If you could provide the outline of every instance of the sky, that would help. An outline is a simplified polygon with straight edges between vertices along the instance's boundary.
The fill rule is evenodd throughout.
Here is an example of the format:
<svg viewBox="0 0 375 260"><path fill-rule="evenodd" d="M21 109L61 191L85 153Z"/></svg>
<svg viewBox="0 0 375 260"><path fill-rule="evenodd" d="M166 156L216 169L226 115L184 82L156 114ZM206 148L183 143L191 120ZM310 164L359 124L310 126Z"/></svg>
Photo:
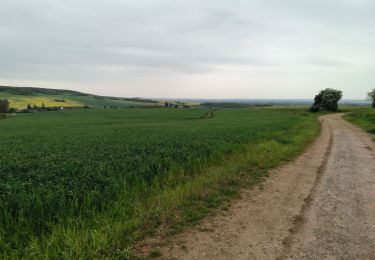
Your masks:
<svg viewBox="0 0 375 260"><path fill-rule="evenodd" d="M27 86L68 89L104 95L131 97L208 98L286 98L312 98L319 90L330 87L342 90L346 99L364 99L368 91L375 87L375 1L369 0L166 0L0 0L0 85Z"/></svg>

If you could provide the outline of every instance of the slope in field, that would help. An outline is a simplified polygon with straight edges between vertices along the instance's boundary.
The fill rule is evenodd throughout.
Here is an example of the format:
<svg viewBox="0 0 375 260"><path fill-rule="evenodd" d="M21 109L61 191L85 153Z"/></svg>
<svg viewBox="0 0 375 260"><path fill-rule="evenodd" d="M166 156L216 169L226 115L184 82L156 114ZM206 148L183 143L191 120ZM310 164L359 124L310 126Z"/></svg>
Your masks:
<svg viewBox="0 0 375 260"><path fill-rule="evenodd" d="M112 107L120 108L127 107L154 106L160 106L159 101L137 98L132 98L110 97L101 96L68 90L22 87L0 86L0 98L7 98L10 102L10 107L24 109L30 104L31 106L35 105L41 107L43 103L47 107L59 106L70 107L86 106L85 105L97 108Z"/></svg>
<svg viewBox="0 0 375 260"><path fill-rule="evenodd" d="M60 96L49 96L37 95L33 96L23 95L11 95L7 93L0 93L0 99L4 98L8 99L10 103L10 107L14 108L25 109L30 103L31 107L35 105L42 108L43 104L47 107L56 107L60 106L69 107L75 107L82 106L85 104L78 101L71 99L60 98L62 97Z"/></svg>

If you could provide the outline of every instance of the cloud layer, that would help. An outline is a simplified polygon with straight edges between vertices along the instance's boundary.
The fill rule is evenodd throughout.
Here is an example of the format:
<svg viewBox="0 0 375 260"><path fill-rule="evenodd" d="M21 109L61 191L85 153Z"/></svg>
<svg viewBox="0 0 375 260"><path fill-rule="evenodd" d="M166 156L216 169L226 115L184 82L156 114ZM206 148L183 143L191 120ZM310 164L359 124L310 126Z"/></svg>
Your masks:
<svg viewBox="0 0 375 260"><path fill-rule="evenodd" d="M282 1L208 0L204 1L192 0L187 1L175 0L109 0L105 1L93 0L1 0L0 9L0 84L29 85L48 87L61 87L109 95L157 97L226 98L308 98L321 88L336 87L344 90L346 98L363 98L367 90L375 86L375 2L371 0L288 0Z"/></svg>

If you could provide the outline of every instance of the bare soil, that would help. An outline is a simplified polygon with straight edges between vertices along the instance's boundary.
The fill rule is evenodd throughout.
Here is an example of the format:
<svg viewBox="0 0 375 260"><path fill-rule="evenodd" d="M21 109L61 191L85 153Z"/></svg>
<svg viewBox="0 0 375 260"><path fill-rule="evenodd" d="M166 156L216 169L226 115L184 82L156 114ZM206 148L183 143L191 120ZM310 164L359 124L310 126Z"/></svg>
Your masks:
<svg viewBox="0 0 375 260"><path fill-rule="evenodd" d="M196 227L176 236L147 239L141 246L141 251L145 253L153 249L161 250L163 259L375 259L375 145L370 136L358 128L344 121L341 114L321 116L322 132L319 138L305 152L292 162L275 168L262 185L242 192L241 198L233 202L228 211L206 218Z"/></svg>

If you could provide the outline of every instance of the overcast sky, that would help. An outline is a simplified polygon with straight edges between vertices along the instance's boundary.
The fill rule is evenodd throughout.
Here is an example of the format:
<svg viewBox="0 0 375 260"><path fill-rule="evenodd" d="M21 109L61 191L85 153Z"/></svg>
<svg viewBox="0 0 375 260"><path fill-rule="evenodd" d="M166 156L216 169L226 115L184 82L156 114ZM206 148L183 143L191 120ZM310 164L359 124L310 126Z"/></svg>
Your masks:
<svg viewBox="0 0 375 260"><path fill-rule="evenodd" d="M0 84L71 89L99 94L121 96L192 98L312 98L318 90L328 87L344 90L344 98L363 99L366 92L375 87L375 0L191 0L0 0Z"/></svg>

